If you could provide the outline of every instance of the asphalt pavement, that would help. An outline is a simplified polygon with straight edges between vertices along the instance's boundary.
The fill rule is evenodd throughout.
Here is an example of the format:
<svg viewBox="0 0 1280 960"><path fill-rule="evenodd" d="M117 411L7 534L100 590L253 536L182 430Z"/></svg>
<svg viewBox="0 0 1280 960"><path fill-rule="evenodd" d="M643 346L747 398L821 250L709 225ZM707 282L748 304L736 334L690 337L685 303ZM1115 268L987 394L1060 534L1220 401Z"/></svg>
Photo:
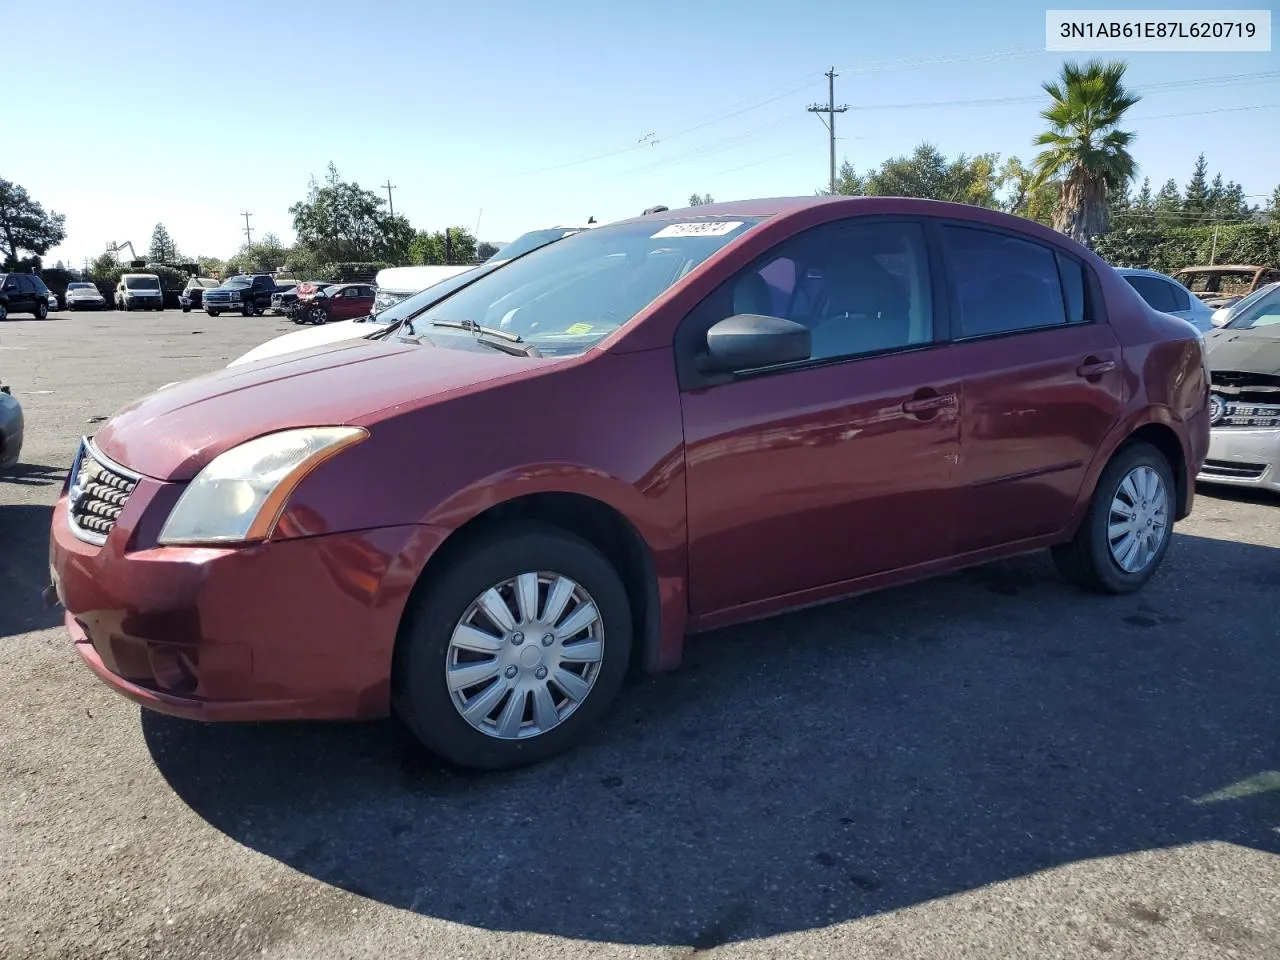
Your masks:
<svg viewBox="0 0 1280 960"><path fill-rule="evenodd" d="M79 438L125 403L164 384L214 370L261 341L297 328L281 319L107 312L0 323L0 374L24 405L28 427L22 466L0 483L0 958L76 958L712 957L1005 958L1280 958L1280 500L1202 490L1156 579L1138 596L1104 599L1072 591L1041 554L692 639L681 671L631 682L599 735L565 757L515 774L459 775L426 757L393 720L368 724L203 725L144 713L97 682L73 653L57 612L43 608L49 515Z"/></svg>

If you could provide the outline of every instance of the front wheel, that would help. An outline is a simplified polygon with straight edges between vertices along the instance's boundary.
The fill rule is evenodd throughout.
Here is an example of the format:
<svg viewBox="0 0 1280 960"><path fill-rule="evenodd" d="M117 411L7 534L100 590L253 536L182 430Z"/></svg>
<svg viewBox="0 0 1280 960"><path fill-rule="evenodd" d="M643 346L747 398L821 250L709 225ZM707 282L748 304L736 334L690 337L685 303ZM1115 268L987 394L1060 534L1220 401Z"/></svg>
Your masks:
<svg viewBox="0 0 1280 960"><path fill-rule="evenodd" d="M49 308L47 303L42 302L37 304L37 306L33 314L38 320L45 320L48 316L49 312Z"/></svg>
<svg viewBox="0 0 1280 960"><path fill-rule="evenodd" d="M3 321L7 319L7 305L3 303L0 303L0 321Z"/></svg>
<svg viewBox="0 0 1280 960"><path fill-rule="evenodd" d="M1141 588L1157 571L1170 545L1176 504L1176 486L1169 462L1157 448L1145 442L1131 442L1120 449L1102 472L1083 522L1072 541L1052 548L1052 555L1059 572L1072 584L1093 592L1127 595Z"/></svg>
<svg viewBox="0 0 1280 960"><path fill-rule="evenodd" d="M393 681L395 709L411 730L431 751L458 765L480 769L506 769L544 760L574 745L600 722L619 691L629 665L633 627L625 586L608 559L589 543L556 527L530 522L492 531L472 541L411 605L399 637Z"/></svg>
<svg viewBox="0 0 1280 960"><path fill-rule="evenodd" d="M220 315L220 311L211 309L206 312L211 317L217 317Z"/></svg>
<svg viewBox="0 0 1280 960"><path fill-rule="evenodd" d="M321 307L314 307L310 312L310 322L314 325L324 325L328 320L327 312Z"/></svg>

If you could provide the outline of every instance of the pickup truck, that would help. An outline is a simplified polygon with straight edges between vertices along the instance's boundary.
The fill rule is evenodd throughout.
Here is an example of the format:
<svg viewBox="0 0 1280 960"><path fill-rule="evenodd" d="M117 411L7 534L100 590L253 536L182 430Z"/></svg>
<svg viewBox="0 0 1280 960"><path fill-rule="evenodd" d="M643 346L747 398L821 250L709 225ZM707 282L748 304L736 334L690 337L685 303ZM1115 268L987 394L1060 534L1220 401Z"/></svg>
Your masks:
<svg viewBox="0 0 1280 960"><path fill-rule="evenodd" d="M273 276L263 275L237 275L226 280L220 286L204 291L202 300L205 311L209 316L216 317L223 312L239 311L245 316L263 315L271 306L272 295L278 291Z"/></svg>

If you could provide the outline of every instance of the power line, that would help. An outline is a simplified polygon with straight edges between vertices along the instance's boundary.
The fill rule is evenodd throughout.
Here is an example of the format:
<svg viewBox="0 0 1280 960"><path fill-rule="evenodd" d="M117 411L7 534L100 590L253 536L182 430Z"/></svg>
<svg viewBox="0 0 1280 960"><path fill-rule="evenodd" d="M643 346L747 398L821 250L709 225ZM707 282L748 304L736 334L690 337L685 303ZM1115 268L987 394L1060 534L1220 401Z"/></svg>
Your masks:
<svg viewBox="0 0 1280 960"><path fill-rule="evenodd" d="M394 207L392 197L392 190L396 188L390 181L389 177L388 180L383 186L387 191L389 207L390 217L394 218Z"/></svg>
<svg viewBox="0 0 1280 960"><path fill-rule="evenodd" d="M241 215L245 218L245 223L246 245L251 245L252 243L251 239L250 218L253 215L249 212L243 212Z"/></svg>
<svg viewBox="0 0 1280 960"><path fill-rule="evenodd" d="M829 137L830 191L833 196L836 192L836 143L835 120L836 114L845 112L849 109L847 104L837 107L834 102L834 80L837 74L833 66L826 74L829 84L829 97L826 105L814 104L806 108L808 112L816 114L826 113L828 118L824 123L828 129Z"/></svg>

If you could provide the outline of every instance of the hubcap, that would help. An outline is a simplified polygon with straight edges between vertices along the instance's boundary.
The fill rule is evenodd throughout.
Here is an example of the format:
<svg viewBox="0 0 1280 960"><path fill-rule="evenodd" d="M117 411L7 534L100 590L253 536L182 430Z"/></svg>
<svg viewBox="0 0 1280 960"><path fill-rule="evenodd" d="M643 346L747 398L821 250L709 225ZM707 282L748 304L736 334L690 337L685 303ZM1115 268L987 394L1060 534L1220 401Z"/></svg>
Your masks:
<svg viewBox="0 0 1280 960"><path fill-rule="evenodd" d="M1129 573L1139 573L1148 567L1158 553L1168 534L1169 518L1168 491L1159 473L1148 465L1141 465L1132 469L1121 481L1111 503L1108 524L1108 543L1111 556L1120 568Z"/></svg>
<svg viewBox="0 0 1280 960"><path fill-rule="evenodd" d="M582 586L566 576L547 572L526 572L488 588L470 604L453 630L446 660L446 681L456 710L471 726L490 737L511 740L538 736L560 724L578 708L590 692L600 672L604 642L603 623L593 598Z"/></svg>

